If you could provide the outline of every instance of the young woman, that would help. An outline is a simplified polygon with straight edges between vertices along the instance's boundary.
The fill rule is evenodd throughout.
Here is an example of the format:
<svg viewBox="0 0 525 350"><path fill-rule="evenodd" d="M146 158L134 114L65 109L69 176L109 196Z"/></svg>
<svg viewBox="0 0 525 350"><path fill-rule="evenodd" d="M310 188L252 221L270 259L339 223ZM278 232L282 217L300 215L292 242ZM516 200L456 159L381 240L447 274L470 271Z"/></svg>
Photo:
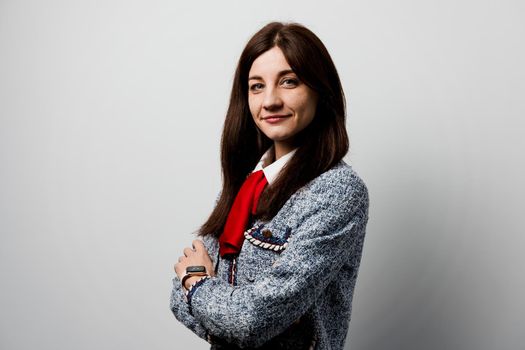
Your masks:
<svg viewBox="0 0 525 350"><path fill-rule="evenodd" d="M171 309L177 319L199 336L211 343L213 349L257 348L270 349L343 349L350 319L353 292L357 276L368 217L368 190L351 166L341 160L350 148L345 125L345 102L341 84L335 67L325 47L316 35L302 25L272 22L263 27L249 40L238 62L222 136L221 151L223 186L213 211L198 233L202 240L194 239L192 248L185 248L175 267L171 300Z"/></svg>

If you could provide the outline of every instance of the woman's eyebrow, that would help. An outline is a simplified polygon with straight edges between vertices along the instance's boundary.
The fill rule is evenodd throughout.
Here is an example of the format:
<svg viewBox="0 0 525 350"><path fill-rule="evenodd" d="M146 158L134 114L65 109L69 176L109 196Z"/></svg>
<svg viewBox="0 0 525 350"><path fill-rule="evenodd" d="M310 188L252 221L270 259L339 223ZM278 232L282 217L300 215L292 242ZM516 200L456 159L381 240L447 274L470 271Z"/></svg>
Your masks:
<svg viewBox="0 0 525 350"><path fill-rule="evenodd" d="M278 77L285 75L289 73L293 73L295 72L291 69L285 69L287 70L283 70L279 72L278 73ZM249 77L248 81L251 80L263 80L262 77L255 75Z"/></svg>

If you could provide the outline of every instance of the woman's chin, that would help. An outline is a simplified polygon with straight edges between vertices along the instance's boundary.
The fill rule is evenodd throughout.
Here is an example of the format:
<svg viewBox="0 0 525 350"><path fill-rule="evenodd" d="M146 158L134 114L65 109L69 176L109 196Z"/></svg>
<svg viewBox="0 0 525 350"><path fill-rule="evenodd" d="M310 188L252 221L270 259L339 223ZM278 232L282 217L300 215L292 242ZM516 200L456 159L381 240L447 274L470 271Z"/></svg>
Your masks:
<svg viewBox="0 0 525 350"><path fill-rule="evenodd" d="M284 142L290 139L290 135L288 134L283 134L271 133L267 133L269 134L265 134L268 138L274 142Z"/></svg>

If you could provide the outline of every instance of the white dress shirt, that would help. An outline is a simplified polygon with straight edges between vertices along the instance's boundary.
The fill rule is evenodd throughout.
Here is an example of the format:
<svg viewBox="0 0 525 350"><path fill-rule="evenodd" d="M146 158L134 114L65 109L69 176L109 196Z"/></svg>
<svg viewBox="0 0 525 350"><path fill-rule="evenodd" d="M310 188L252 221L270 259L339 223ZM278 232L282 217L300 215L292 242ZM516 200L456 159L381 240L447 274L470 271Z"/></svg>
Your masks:
<svg viewBox="0 0 525 350"><path fill-rule="evenodd" d="M262 169L265 176L267 180L269 185L270 185L274 182L282 168L286 165L298 148L296 148L286 154L282 156L277 160L270 164L263 168L263 166L268 158L272 156L274 145L272 145L262 156L260 160L252 172L254 172Z"/></svg>

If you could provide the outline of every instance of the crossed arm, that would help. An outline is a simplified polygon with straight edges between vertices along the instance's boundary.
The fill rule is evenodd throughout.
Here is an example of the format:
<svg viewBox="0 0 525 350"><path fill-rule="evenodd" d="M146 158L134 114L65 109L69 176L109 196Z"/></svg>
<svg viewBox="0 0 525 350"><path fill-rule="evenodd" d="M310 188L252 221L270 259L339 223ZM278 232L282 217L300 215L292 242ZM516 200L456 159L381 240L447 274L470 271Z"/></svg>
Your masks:
<svg viewBox="0 0 525 350"><path fill-rule="evenodd" d="M172 310L177 318L202 338L206 339L208 333L242 347L258 347L282 332L307 311L338 273L342 266L360 256L365 228L368 218L368 194L365 187L338 186L337 189L327 192L315 192L297 199L294 205L300 207L303 220L292 235L289 244L266 275L259 275L251 285L233 286L215 276L207 280L195 290L191 300L192 310L191 315L187 305L180 302L172 304ZM179 292L174 288L175 299Z"/></svg>

